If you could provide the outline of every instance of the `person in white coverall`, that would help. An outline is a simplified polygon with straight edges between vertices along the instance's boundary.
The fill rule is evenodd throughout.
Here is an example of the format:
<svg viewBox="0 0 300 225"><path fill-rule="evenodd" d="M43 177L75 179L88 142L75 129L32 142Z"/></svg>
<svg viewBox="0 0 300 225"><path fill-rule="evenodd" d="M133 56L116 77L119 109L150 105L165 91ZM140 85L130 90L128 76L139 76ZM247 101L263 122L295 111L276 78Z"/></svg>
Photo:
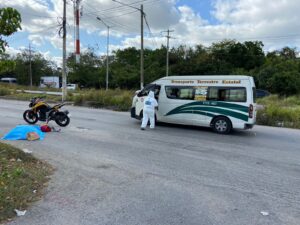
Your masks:
<svg viewBox="0 0 300 225"><path fill-rule="evenodd" d="M141 128L143 131L147 125L149 118L150 120L150 128L154 129L155 125L155 107L159 106L154 96L154 92L152 91L150 91L148 95L144 100L143 114L143 118Z"/></svg>

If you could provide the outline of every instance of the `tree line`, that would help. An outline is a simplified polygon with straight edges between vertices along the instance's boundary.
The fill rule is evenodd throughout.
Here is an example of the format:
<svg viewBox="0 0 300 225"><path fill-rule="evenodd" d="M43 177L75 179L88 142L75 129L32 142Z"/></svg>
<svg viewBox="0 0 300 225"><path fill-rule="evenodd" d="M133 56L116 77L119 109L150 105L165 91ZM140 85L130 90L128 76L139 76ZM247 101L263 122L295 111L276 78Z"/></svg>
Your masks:
<svg viewBox="0 0 300 225"><path fill-rule="evenodd" d="M284 47L282 49L265 54L263 50L263 43L259 41L247 41L242 43L232 40L224 40L207 47L200 45L193 47L180 46L175 48L170 49L169 58L169 75L249 75L254 77L257 88L264 89L282 95L292 95L300 93L300 62L295 48ZM8 76L17 78L19 84L25 85L29 85L29 66L31 66L33 84L38 86L41 76L61 76L60 68L56 67L55 63L46 59L39 53L30 54L28 50L24 50L15 56L11 56L7 54L1 54L1 60L0 77ZM133 47L114 51L109 58L109 88L138 89L140 80L140 50ZM67 60L68 72L68 83L77 83L80 87L91 88L105 88L106 66L106 58L97 56L92 48L81 54L81 59L79 64L75 64L75 56L73 53L69 55ZM146 49L144 52L145 66L144 74L145 84L149 83L166 75L166 47L162 46L157 49Z"/></svg>
<svg viewBox="0 0 300 225"><path fill-rule="evenodd" d="M240 42L233 40L224 40L207 47L200 44L193 47L187 47L183 45L170 50L169 69L171 75L250 75L254 77L257 87L275 93L282 95L289 95L300 94L300 66L299 59L295 48L285 47L279 50L271 52L265 54L263 50L263 43L259 41L250 41ZM61 76L61 69L56 67L55 63L46 59L39 53L30 54L32 53L25 50L15 56L5 54L5 47L8 45L4 38L18 31L21 27L21 16L19 12L12 8L0 8L0 77L6 77L8 76L17 78L19 84L25 85L29 85L30 81L29 68L31 69L33 85L39 85L40 76ZM140 80L140 50L133 47L115 51L109 58L109 88L138 89ZM105 58L99 58L93 49L90 49L82 54L80 63L76 65L74 54L70 54L67 60L68 70L68 83L77 83L80 87L92 88L101 88L105 87L106 68ZM144 74L145 83L149 83L156 79L165 76L166 70L166 47L162 46L153 50L147 48L144 52L144 60L145 69Z"/></svg>

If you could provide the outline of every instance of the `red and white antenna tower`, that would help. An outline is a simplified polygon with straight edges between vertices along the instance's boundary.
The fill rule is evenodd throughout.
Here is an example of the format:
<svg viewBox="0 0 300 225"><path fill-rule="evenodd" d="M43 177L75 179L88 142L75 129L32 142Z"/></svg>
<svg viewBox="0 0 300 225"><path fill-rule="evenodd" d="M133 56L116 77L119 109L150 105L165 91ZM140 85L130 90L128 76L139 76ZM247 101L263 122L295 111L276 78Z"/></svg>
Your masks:
<svg viewBox="0 0 300 225"><path fill-rule="evenodd" d="M76 35L75 33L76 39L76 44L75 42L76 46L75 53L76 59L76 63L79 63L80 61L80 46L79 29L79 20L80 16L79 9L79 5L81 0L76 0L75 10L76 26Z"/></svg>

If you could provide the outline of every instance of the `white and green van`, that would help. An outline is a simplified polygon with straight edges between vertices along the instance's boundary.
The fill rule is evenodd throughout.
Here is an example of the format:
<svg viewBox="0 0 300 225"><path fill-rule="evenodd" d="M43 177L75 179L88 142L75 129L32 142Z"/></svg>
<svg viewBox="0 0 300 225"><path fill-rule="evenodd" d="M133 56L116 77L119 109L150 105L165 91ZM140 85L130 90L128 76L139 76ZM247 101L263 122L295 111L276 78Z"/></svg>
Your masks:
<svg viewBox="0 0 300 225"><path fill-rule="evenodd" d="M256 121L255 84L253 78L249 76L233 75L212 75L210 76L170 76L159 79L144 87L141 91L137 91L133 99L131 111L131 117L141 119L143 114L143 99L147 96L149 91L153 90L158 101L158 108L156 111L156 120L160 122L189 125L212 127L215 132L223 134L229 133L233 129L248 129L253 127Z"/></svg>

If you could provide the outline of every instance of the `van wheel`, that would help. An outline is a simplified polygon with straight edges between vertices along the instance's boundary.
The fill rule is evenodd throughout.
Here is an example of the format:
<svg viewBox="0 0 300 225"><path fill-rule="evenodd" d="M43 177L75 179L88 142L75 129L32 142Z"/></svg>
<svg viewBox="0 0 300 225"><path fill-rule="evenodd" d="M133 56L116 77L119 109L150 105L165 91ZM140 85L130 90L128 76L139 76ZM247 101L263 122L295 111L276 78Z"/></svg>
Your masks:
<svg viewBox="0 0 300 225"><path fill-rule="evenodd" d="M217 133L222 134L228 134L232 129L232 125L230 120L226 117L218 117L214 119L212 123L213 130Z"/></svg>

